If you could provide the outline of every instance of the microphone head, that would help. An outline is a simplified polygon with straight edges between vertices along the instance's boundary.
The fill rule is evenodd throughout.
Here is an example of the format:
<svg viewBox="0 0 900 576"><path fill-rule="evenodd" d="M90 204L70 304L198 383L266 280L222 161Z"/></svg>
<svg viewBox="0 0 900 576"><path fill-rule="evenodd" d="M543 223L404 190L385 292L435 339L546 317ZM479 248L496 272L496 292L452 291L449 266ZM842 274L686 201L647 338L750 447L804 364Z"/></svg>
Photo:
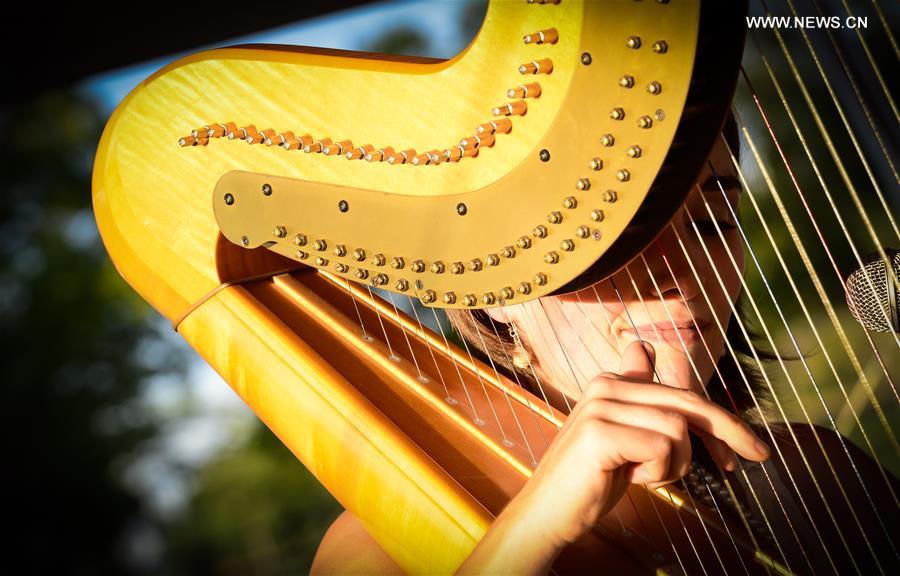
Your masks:
<svg viewBox="0 0 900 576"><path fill-rule="evenodd" d="M863 260L864 265L850 274L845 283L845 289L848 306L853 316L867 331L882 332L894 331L900 332L898 324L898 305L900 305L900 292L890 275L879 252L875 252L866 256ZM885 249L885 253L890 261L894 274L894 278L900 278L900 250Z"/></svg>

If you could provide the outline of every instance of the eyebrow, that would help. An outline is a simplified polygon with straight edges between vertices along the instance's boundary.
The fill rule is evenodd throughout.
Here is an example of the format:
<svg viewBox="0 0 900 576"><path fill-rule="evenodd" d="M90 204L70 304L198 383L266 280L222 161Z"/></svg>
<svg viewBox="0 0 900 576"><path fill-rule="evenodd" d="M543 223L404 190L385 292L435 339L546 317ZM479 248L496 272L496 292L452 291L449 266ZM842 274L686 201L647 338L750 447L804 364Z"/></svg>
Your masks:
<svg viewBox="0 0 900 576"><path fill-rule="evenodd" d="M720 192L719 185L726 191L735 190L741 193L742 189L742 186L739 180L732 176L719 176L711 175L699 185L704 192Z"/></svg>

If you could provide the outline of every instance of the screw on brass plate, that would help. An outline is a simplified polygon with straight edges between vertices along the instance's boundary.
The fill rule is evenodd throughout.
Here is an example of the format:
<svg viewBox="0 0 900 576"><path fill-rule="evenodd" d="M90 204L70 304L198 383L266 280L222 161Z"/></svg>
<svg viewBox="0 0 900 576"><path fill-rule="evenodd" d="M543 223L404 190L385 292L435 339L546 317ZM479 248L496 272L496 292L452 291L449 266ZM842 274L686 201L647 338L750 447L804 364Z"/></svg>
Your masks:
<svg viewBox="0 0 900 576"><path fill-rule="evenodd" d="M269 196L272 194L272 188L270 184L266 183L262 185L262 191L264 195Z"/></svg>
<svg viewBox="0 0 900 576"><path fill-rule="evenodd" d="M224 200L225 204L230 206L234 204L234 198L232 194L230 193L226 193L224 197Z"/></svg>

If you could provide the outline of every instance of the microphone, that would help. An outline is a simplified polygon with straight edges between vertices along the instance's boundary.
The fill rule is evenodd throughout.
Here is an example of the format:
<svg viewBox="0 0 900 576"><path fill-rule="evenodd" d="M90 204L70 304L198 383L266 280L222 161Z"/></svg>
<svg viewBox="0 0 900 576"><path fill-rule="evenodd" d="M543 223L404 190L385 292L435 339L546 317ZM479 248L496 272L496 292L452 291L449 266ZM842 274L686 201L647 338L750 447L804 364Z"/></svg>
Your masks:
<svg viewBox="0 0 900 576"><path fill-rule="evenodd" d="M858 268L847 277L845 284L845 290L848 306L853 316L868 332L900 332L900 321L898 321L898 307L900 307L900 292L895 284L896 279L900 277L900 250L885 249L885 253L889 260L893 271L893 279L879 252L868 254L863 260L863 267ZM871 282L866 280L866 272Z"/></svg>

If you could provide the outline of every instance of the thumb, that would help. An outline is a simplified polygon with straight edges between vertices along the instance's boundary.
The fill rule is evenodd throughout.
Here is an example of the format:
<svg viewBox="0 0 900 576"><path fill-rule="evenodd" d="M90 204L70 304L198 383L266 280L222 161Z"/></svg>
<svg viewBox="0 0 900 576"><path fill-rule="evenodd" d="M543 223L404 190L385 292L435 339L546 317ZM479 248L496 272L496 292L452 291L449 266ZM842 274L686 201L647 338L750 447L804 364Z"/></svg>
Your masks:
<svg viewBox="0 0 900 576"><path fill-rule="evenodd" d="M649 381L653 381L653 374L655 359L655 351L651 344L645 341L643 343L643 349L640 341L634 341L627 346L622 356L620 364L619 374L625 377Z"/></svg>

